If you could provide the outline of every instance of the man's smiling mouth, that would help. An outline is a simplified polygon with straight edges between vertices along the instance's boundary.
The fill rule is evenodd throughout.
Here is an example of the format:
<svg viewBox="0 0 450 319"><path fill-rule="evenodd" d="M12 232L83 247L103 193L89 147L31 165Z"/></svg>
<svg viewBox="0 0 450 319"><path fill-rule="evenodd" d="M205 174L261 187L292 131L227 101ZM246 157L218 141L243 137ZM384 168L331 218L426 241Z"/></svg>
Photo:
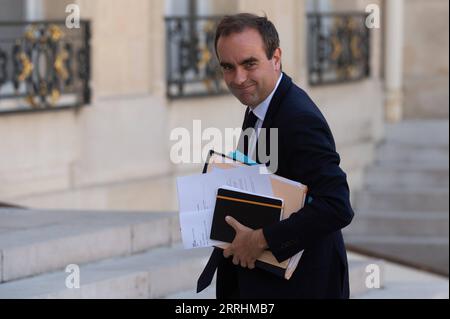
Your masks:
<svg viewBox="0 0 450 319"><path fill-rule="evenodd" d="M241 88L236 88L237 90L242 91L247 91L255 86L254 84Z"/></svg>

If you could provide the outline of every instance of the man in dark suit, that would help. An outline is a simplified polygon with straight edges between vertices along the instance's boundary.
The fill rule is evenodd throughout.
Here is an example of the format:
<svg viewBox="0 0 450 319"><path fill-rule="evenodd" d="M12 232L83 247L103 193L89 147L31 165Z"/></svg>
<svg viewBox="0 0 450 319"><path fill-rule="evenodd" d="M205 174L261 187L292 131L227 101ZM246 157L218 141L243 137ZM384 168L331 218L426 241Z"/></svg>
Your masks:
<svg viewBox="0 0 450 319"><path fill-rule="evenodd" d="M331 131L323 115L306 93L294 84L288 76L281 71L281 52L277 30L266 17L259 17L249 13L224 17L218 26L216 34L216 53L223 71L225 82L234 96L247 107L243 128L255 127L257 137L260 129L278 129L277 165L276 174L308 185L309 198L304 207L289 218L271 226L254 230L247 227L231 217L227 217L227 222L237 231L234 240L227 250L215 249L199 281L198 291L204 289L217 269L217 298L349 298L349 283L347 258L341 230L351 222L354 214L349 199L349 190L345 174L339 166L340 160ZM278 277L267 271L255 267L255 260L265 249L269 249L280 262L304 250L297 268L289 280ZM255 154L251 139L244 151L247 155ZM257 138L256 151L261 147L261 143L269 143L269 137L263 141ZM264 145L270 153L271 145ZM258 160L258 150L254 159Z"/></svg>

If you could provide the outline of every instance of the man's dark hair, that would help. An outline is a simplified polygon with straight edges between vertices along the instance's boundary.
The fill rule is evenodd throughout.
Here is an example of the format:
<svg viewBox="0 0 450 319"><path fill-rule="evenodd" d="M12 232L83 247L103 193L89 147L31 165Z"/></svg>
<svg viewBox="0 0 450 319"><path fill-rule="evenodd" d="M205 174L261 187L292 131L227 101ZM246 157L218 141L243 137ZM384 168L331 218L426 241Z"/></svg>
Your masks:
<svg viewBox="0 0 450 319"><path fill-rule="evenodd" d="M248 13L240 13L240 14L224 16L217 26L215 38L215 47L217 57L217 45L218 41L221 36L228 36L234 33L240 33L249 28L257 30L261 36L265 47L267 58L271 59L275 51L279 46L280 44L278 32L272 22L267 19L267 16L262 17Z"/></svg>

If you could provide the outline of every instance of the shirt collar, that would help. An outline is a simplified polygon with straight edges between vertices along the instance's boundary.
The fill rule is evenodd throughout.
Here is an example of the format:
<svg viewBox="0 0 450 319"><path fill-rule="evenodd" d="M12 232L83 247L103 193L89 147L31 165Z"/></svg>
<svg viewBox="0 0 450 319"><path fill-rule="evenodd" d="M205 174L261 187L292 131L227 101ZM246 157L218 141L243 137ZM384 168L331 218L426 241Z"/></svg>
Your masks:
<svg viewBox="0 0 450 319"><path fill-rule="evenodd" d="M275 86L275 87L271 93L265 100L255 107L252 111L257 117L260 121L264 121L264 119L273 96L280 83L283 76L283 72L281 74Z"/></svg>

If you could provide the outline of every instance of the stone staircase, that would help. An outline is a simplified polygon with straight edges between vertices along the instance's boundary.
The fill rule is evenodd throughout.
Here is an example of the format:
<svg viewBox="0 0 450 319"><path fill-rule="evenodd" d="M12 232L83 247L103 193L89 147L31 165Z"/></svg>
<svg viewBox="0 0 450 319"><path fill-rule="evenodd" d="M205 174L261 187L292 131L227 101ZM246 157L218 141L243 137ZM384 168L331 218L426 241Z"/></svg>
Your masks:
<svg viewBox="0 0 450 319"><path fill-rule="evenodd" d="M0 274L0 298L159 298L182 289L190 289L193 284L193 274L199 273L206 261L209 251L205 250L185 251L179 244L179 226L176 214L164 213L81 211L47 211L12 209L0 209L0 249L1 255ZM80 289L68 289L65 284L68 274L64 270L68 264L77 264L80 268Z"/></svg>
<svg viewBox="0 0 450 319"><path fill-rule="evenodd" d="M139 212L102 211L33 210L10 208L1 208L0 216L0 299L7 298L182 298L187 295L193 298L205 298L214 297L214 287L209 288L203 294L195 295L196 281L209 256L211 249L184 250L180 244L178 219L176 214ZM364 295L368 289L365 285L366 274L366 265L375 263L383 270L383 261L368 258L350 259L350 282L353 297ZM64 270L68 264L78 264L80 272L80 288L66 288L66 280L70 274Z"/></svg>
<svg viewBox="0 0 450 319"><path fill-rule="evenodd" d="M439 273L448 276L449 267L449 124L448 120L412 120L393 125L388 125L385 140L377 149L375 162L367 171L365 188L355 195L355 217L350 226L345 229L344 234L347 245L355 250Z"/></svg>
<svg viewBox="0 0 450 319"><path fill-rule="evenodd" d="M348 254L349 271L350 293L350 299L357 299L362 298L369 293L371 293L373 289L366 287L366 279L369 274L367 266L372 265L377 265L380 270L380 288L384 289L384 280L385 262L379 259L369 258L359 255L352 254ZM192 290L187 290L168 295L166 298L171 299L215 299L215 278L212 285L201 292L197 294Z"/></svg>

